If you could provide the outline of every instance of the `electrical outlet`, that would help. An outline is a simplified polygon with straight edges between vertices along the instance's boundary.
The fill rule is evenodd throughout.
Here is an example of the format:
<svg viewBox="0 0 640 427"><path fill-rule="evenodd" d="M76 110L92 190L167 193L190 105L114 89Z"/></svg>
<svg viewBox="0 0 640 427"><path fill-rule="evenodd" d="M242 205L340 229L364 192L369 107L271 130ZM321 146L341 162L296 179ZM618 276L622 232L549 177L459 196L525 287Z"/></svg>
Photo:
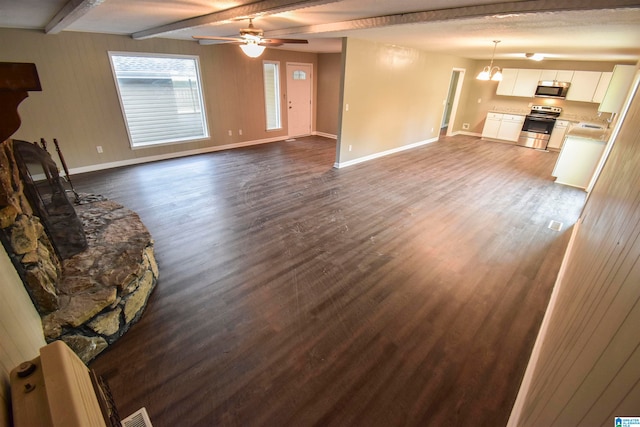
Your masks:
<svg viewBox="0 0 640 427"><path fill-rule="evenodd" d="M480 98L478 98L477 102L479 105L482 101L482 99Z"/></svg>
<svg viewBox="0 0 640 427"><path fill-rule="evenodd" d="M239 129L238 133L239 135L243 135L243 133L242 129Z"/></svg>
<svg viewBox="0 0 640 427"><path fill-rule="evenodd" d="M345 106L345 110L348 111L349 111L349 106L348 102Z"/></svg>
<svg viewBox="0 0 640 427"><path fill-rule="evenodd" d="M103 150L102 146L96 146L96 148L97 152L101 154L102 152L103 154Z"/></svg>
<svg viewBox="0 0 640 427"><path fill-rule="evenodd" d="M349 145L348 150L350 153L352 150L352 145Z"/></svg>
<svg viewBox="0 0 640 427"><path fill-rule="evenodd" d="M232 136L232 130L228 130L228 136Z"/></svg>
<svg viewBox="0 0 640 427"><path fill-rule="evenodd" d="M434 128L432 126L431 131L432 134L434 132Z"/></svg>

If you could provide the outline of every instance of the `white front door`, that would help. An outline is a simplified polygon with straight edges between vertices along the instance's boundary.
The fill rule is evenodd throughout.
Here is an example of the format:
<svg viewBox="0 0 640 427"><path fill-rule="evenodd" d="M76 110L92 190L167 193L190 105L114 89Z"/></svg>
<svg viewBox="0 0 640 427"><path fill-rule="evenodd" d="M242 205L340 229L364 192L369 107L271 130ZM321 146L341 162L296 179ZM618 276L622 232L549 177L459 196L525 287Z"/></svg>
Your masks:
<svg viewBox="0 0 640 427"><path fill-rule="evenodd" d="M287 100L288 122L288 136L291 137L307 135L311 135L312 113L312 74L313 64L287 63Z"/></svg>

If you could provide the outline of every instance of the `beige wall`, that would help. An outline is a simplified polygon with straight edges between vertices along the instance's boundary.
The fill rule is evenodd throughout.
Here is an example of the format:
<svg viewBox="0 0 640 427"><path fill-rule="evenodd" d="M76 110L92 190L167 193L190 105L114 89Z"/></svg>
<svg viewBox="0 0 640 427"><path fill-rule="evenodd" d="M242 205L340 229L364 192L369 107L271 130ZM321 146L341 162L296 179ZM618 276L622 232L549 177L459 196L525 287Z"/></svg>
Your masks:
<svg viewBox="0 0 640 427"><path fill-rule="evenodd" d="M640 416L640 200L638 196L640 188L640 93L636 93L609 158L587 202L563 265L564 272L556 284L551 307L547 314L510 421L509 426L614 426L614 416Z"/></svg>
<svg viewBox="0 0 640 427"><path fill-rule="evenodd" d="M317 74L318 78L317 115L316 130L327 135L337 135L338 131L338 113L339 109L341 73L342 73L341 62L341 53L326 53L318 55L318 70Z"/></svg>
<svg viewBox="0 0 640 427"><path fill-rule="evenodd" d="M466 94L469 101L459 110L460 128L462 123L470 123L467 132L481 134L488 110L510 111L516 114L528 114L531 104L542 104L558 106L563 108L563 118L579 121L597 121L609 118L609 114L604 114L602 118L598 117L598 104L592 103L558 100L504 96L496 95L497 82L487 81L476 81L475 77L488 62L484 61L474 61L475 67L471 73L472 82L468 85ZM543 61L539 62L523 60L497 61L495 64L503 68L553 69L561 70L602 71L608 72L612 71L616 63L610 62L549 61Z"/></svg>
<svg viewBox="0 0 640 427"><path fill-rule="evenodd" d="M286 88L286 62L311 63L317 69L317 54L268 49L259 59L249 59L234 45L202 46L195 42L157 38L137 41L125 36L68 32L48 36L40 31L0 29L0 58L6 62L32 62L36 64L43 88L43 92L32 92L19 108L23 124L13 138L33 141L42 137L59 140L69 167L73 168L127 161L194 150L207 150L212 147L287 137L286 112L283 118L283 131L265 131L264 94L262 79L262 60L280 61L282 79L281 87ZM211 138L195 142L131 150L108 57L107 51L145 52L195 55L199 56L209 130ZM100 144L105 152L99 155L95 148ZM313 99L317 99L315 83ZM244 135L238 135L241 128Z"/></svg>
<svg viewBox="0 0 640 427"><path fill-rule="evenodd" d="M470 61L452 56L428 53L409 48L348 38L342 51L345 56L343 93L339 143L338 164L437 138L443 114L452 71L454 67L466 68Z"/></svg>
<svg viewBox="0 0 640 427"><path fill-rule="evenodd" d="M9 403L10 399L9 376L10 371L22 362L37 357L39 353L39 348L46 344L44 338L40 318L31 301L3 246L0 245L0 377L0 427L9 426Z"/></svg>

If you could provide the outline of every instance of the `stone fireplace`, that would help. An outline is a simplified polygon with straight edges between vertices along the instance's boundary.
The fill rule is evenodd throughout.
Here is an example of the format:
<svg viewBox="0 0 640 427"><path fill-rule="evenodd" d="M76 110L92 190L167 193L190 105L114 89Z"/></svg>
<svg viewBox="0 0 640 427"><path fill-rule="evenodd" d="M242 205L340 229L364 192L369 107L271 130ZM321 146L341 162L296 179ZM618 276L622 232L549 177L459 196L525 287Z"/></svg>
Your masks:
<svg viewBox="0 0 640 427"><path fill-rule="evenodd" d="M152 237L136 213L113 201L94 195L77 195L70 197L59 174L56 163L45 148L34 143L7 139L20 125L15 108L26 96L26 90L40 90L34 64L14 64L0 63L0 85L9 83L7 88L0 87L0 151L0 238L42 319L44 335L47 341L62 340L77 353L86 364L120 337L141 317L158 277L158 270L154 255Z"/></svg>

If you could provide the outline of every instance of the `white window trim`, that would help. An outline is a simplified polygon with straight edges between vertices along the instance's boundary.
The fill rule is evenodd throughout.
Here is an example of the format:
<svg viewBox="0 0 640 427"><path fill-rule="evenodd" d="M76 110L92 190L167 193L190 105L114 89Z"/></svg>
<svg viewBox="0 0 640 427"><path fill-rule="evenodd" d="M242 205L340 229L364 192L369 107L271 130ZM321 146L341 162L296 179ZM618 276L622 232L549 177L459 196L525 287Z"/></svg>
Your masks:
<svg viewBox="0 0 640 427"><path fill-rule="evenodd" d="M142 149L161 146L190 143L210 139L210 135L208 127L208 121L204 98L204 83L201 76L200 67L199 56L195 55L168 54L162 53L140 52L117 51L107 51L111 67L113 77L125 127L128 137L130 146L132 150ZM169 139L147 143L140 143L134 145L129 126L123 102L122 101L122 96L118 79L113 60L113 56L133 56L142 57L188 59L194 60L196 73L200 88L199 94L200 110L202 116L203 126L203 136L195 138L177 138Z"/></svg>
<svg viewBox="0 0 640 427"><path fill-rule="evenodd" d="M279 131L283 129L282 118L282 103L281 99L282 95L281 86L281 78L280 61L274 61L264 60L262 68L263 84L263 88L265 99L265 130L268 132L275 131ZM267 64L271 64L275 65L277 72L276 80L277 88L276 100L277 102L276 107L277 111L276 111L278 122L277 127L269 128L268 125L267 93L266 94L267 89L264 74L264 66Z"/></svg>

